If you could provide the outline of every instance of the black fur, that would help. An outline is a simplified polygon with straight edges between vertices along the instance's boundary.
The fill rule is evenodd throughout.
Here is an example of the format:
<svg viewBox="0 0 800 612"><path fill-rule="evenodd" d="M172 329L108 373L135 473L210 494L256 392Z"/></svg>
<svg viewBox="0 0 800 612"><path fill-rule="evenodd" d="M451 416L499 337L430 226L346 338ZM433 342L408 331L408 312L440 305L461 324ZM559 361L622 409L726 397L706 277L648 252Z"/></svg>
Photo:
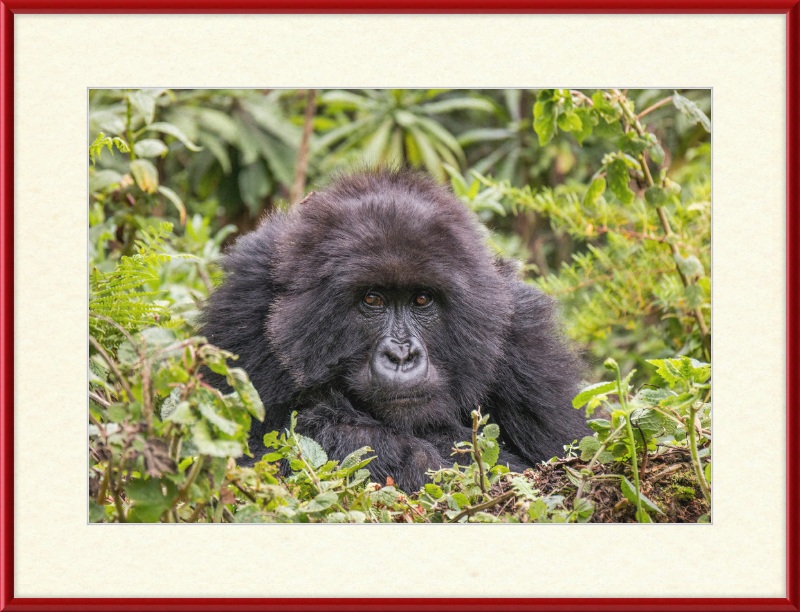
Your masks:
<svg viewBox="0 0 800 612"><path fill-rule="evenodd" d="M461 202L425 175L407 171L378 170L341 177L287 213L273 213L256 231L240 238L224 259L225 282L211 295L204 312L202 333L212 343L238 354L267 409L264 423L253 422L249 447L255 458L243 458L242 464L261 459L265 432L286 429L291 411L298 411L298 432L316 439L332 459L340 460L361 446L372 446L378 457L368 467L377 481L390 476L406 491L417 490L426 480L425 471L455 462L450 452L455 441L470 440L470 412L479 406L500 426L505 447L499 459L516 471L562 452L562 446L580 435L585 426L581 414L571 407L580 364L560 335L552 299L520 279L513 263L492 257L485 245L483 227ZM213 384L224 387L224 381L209 375ZM395 356L392 347L406 342Z"/></svg>

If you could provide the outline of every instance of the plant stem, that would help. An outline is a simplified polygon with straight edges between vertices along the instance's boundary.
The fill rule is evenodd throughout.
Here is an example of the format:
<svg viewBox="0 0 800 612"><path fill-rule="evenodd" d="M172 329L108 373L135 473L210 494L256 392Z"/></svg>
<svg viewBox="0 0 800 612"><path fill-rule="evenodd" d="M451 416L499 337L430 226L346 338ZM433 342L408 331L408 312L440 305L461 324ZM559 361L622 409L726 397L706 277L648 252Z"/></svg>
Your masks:
<svg viewBox="0 0 800 612"><path fill-rule="evenodd" d="M616 439L617 434L625 427L625 423L616 428L601 445L591 460L587 467L587 469L591 471L593 466L597 461L600 455L611 442ZM588 480L589 476L582 476L582 482L576 494L576 501L582 497L583 492L585 485Z"/></svg>
<svg viewBox="0 0 800 612"><path fill-rule="evenodd" d="M626 422L626 426L631 446L632 469L634 478L634 482L636 494L637 518L637 522L639 522L642 511L641 501L640 484L638 469L638 464L636 452L636 444L630 420L630 412L625 416Z"/></svg>
<svg viewBox="0 0 800 612"><path fill-rule="evenodd" d="M126 134L128 141L129 155L130 161L136 160L136 157L133 148L132 118L132 105L128 96L130 90L126 90L126 94L125 98L126 102Z"/></svg>
<svg viewBox="0 0 800 612"><path fill-rule="evenodd" d="M473 452L475 460L478 465L480 478L480 486L482 493L486 496L487 494L485 486L485 475L477 440L477 431L480 418L480 413L475 409L472 413L473 420L472 431L472 436Z"/></svg>
<svg viewBox="0 0 800 612"><path fill-rule="evenodd" d="M110 458L107 464L107 468L104 472L103 478L101 484L96 500L99 505L104 505L107 490L110 478L111 466L111 461Z"/></svg>
<svg viewBox="0 0 800 612"><path fill-rule="evenodd" d="M190 488L195 481L201 470L204 463L205 457L204 455L200 455L195 460L188 477L187 481L181 489L173 502L172 507L176 507L181 502L188 497L188 493Z"/></svg>
<svg viewBox="0 0 800 612"><path fill-rule="evenodd" d="M690 446L693 466L699 483L704 496L709 505L711 504L710 490L705 478L698 454L697 445L695 423L695 419L697 411L694 407L694 401L689 410L689 415L690 423L687 427L687 432L689 436Z"/></svg>

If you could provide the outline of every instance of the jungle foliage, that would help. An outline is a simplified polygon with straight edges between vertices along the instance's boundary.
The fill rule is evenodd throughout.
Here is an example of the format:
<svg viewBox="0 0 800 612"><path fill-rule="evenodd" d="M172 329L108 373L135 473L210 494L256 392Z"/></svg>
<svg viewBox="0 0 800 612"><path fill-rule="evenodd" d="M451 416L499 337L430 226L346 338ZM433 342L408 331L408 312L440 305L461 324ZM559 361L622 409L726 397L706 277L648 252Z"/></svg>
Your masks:
<svg viewBox="0 0 800 612"><path fill-rule="evenodd" d="M182 90L91 90L89 121L89 451L89 521L94 522L546 522L710 520L711 194L710 90ZM473 440L452 442L463 466L441 469L421 491L399 491L392 482L372 482L369 472L370 448L364 447L339 463L329 460L321 446L291 429L267 435L272 453L252 468L237 467L235 458L244 454L251 418L262 419L265 408L235 357L195 335L199 308L217 280L220 251L238 234L252 229L266 212L295 203L334 171L378 163L418 165L449 186L487 225L490 244L500 253L523 260L526 279L561 300L564 323L590 365L590 379L573 404L586 412L594 435L565 443L564 456L517 475L497 463L499 430L488 415L473 413ZM227 377L234 392L225 396L202 380L203 366ZM281 479L275 466L278 459L290 462L292 475Z"/></svg>

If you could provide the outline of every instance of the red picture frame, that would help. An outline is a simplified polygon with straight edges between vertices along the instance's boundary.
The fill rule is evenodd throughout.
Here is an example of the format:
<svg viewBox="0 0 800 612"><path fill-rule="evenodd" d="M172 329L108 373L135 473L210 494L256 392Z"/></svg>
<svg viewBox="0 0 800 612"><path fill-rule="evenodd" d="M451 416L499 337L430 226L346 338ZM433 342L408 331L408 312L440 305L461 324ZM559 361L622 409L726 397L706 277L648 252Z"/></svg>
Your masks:
<svg viewBox="0 0 800 612"><path fill-rule="evenodd" d="M169 610L173 611L294 610L356 611L361 610L457 610L461 612L476 610L551 610L748 611L800 611L800 375L800 166L800 0L233 0L223 4L216 0L0 0L0 70L0 277L0 565L0 612L52 610ZM67 599L19 598L14 596L14 516L13 512L14 398L14 311L14 157L14 15L29 13L183 13L192 14L227 13L536 13L767 14L786 15L786 298L786 428L787 434L786 479L786 598L530 598L497 598L475 599L449 598L314 599L292 598L258 599L232 598L73 598Z"/></svg>

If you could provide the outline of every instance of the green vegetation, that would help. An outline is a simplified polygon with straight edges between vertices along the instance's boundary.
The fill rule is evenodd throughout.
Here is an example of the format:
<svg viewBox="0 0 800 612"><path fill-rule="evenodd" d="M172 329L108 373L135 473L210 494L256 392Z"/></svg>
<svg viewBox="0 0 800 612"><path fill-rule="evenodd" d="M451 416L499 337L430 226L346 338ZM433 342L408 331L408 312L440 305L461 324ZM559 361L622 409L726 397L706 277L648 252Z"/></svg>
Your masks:
<svg viewBox="0 0 800 612"><path fill-rule="evenodd" d="M711 197L709 91L433 90L152 90L92 90L90 97L90 336L89 515L92 522L471 522L710 521L710 249ZM562 301L564 323L591 366L586 388L574 399L574 408L586 411L594 435L565 443L565 456L516 475L497 463L499 429L487 414L473 413L473 440L452 442L462 465L438 471L421 491L400 491L392 484L370 480L371 449L364 447L337 464L314 441L291 430L267 435L272 452L252 468L237 467L234 459L245 452L251 418L262 419L265 408L235 357L194 335L199 308L220 274L215 264L226 241L253 228L265 211L288 206L334 171L371 163L407 163L423 167L450 187L486 224L493 249L523 261L526 278ZM202 366L226 376L234 392L225 396L202 380ZM278 476L276 460L288 461L293 473L285 479Z"/></svg>

